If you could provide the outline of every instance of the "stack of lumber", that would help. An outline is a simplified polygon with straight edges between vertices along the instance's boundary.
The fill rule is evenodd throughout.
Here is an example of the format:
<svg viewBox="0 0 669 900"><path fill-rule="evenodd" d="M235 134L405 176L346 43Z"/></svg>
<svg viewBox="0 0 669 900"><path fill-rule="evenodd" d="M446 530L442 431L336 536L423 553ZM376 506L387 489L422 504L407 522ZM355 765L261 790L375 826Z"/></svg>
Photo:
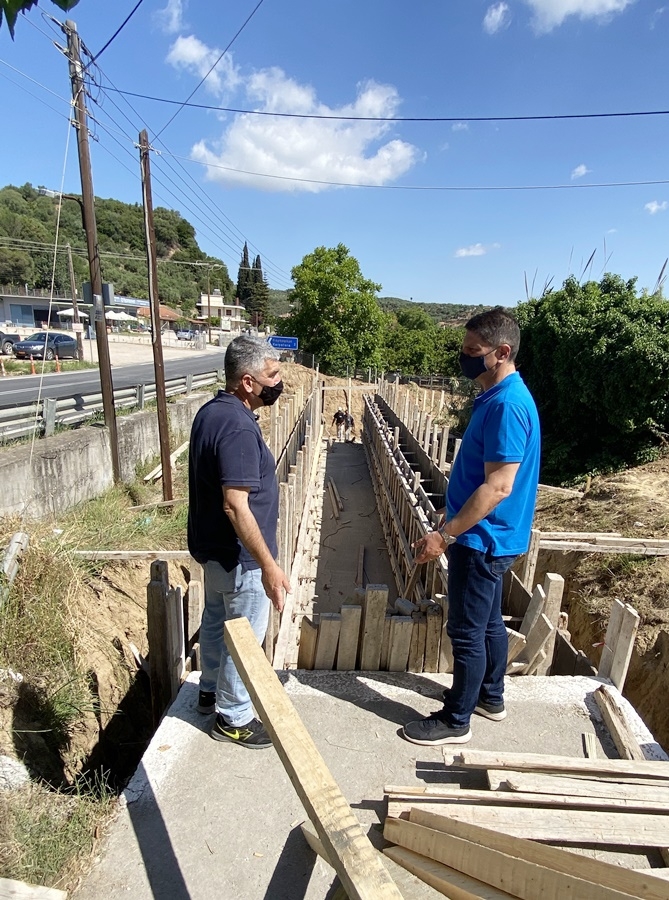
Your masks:
<svg viewBox="0 0 669 900"><path fill-rule="evenodd" d="M509 645L507 674L546 674L552 659L557 621L559 616L564 588L564 578L550 572L545 578L543 586L537 585L528 602L517 631L507 627Z"/></svg>
<svg viewBox="0 0 669 900"><path fill-rule="evenodd" d="M452 672L452 657L450 641L445 631L447 599L438 593L435 600L425 599L417 603L398 597L393 608L388 605L388 589L386 585L369 584L365 589L358 589L342 604L339 613L322 613L311 618L305 617L301 620L298 660L298 668L349 671L356 670L402 672Z"/></svg>

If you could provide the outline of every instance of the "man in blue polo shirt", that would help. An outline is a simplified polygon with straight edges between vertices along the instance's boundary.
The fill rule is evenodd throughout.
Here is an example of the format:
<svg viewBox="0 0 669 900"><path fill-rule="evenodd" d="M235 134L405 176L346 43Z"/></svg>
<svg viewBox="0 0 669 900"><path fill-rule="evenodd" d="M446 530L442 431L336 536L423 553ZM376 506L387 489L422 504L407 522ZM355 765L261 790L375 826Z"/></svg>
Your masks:
<svg viewBox="0 0 669 900"><path fill-rule="evenodd" d="M452 643L454 663L452 688L444 692L444 709L421 720L408 723L402 732L407 740L424 746L467 742L471 739L470 717L475 712L496 722L506 717L503 695L508 643L501 608L503 574L528 547L538 487L540 455L540 428L535 402L516 370L515 361L521 339L517 322L500 307L477 315L467 322L460 360L463 375L476 381L483 389L474 401L472 416L450 475L446 499L446 517L440 528L415 543L417 565L437 558L448 548L448 634Z"/></svg>
<svg viewBox="0 0 669 900"><path fill-rule="evenodd" d="M194 420L190 436L188 542L190 554L204 566L205 605L200 632L202 668L198 707L201 714L217 713L210 736L256 750L272 746L263 724L254 717L250 698L224 641L224 621L243 616L248 619L259 642L263 642L271 603L280 611L284 603L284 591L291 590L288 578L277 563L278 488L275 473L275 461L262 436L254 410L275 403L282 391L277 351L260 338L244 335L235 338L227 348L225 359L226 388L199 410Z"/></svg>

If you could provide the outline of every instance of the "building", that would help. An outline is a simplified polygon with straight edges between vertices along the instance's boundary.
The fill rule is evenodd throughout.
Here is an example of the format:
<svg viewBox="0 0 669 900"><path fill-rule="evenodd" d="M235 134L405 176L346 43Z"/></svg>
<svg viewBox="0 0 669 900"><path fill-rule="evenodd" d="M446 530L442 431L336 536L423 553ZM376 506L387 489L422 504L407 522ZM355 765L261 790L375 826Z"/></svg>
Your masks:
<svg viewBox="0 0 669 900"><path fill-rule="evenodd" d="M215 289L211 294L202 293L197 305L199 312L198 318L205 320L216 317L220 318L220 327L222 331L240 332L248 323L244 315L245 310L239 303L237 298L234 304L226 303L219 289Z"/></svg>

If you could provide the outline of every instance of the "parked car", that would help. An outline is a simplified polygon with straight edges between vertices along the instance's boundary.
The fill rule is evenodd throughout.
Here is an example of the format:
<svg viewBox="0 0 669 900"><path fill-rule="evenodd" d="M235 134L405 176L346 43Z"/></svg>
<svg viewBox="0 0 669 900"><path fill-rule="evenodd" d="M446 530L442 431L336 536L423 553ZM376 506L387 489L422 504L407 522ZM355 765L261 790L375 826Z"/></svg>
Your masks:
<svg viewBox="0 0 669 900"><path fill-rule="evenodd" d="M43 357L47 360L53 360L57 355L59 359L67 357L77 358L78 350L76 338L63 333L41 331L35 333L26 339L19 341L13 345L13 352L16 359L39 358Z"/></svg>
<svg viewBox="0 0 669 900"><path fill-rule="evenodd" d="M195 340L199 334L199 332L195 330L189 329L182 329L177 331L176 335L178 340Z"/></svg>
<svg viewBox="0 0 669 900"><path fill-rule="evenodd" d="M17 334L10 334L0 331L0 352L5 355L10 355L13 349L13 345L21 340L20 336Z"/></svg>

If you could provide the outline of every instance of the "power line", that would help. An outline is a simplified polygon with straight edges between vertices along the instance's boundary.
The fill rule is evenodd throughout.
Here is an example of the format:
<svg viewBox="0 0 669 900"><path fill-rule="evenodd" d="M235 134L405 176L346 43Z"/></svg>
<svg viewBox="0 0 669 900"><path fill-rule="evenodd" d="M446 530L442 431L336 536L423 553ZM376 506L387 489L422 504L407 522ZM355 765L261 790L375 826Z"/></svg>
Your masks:
<svg viewBox="0 0 669 900"><path fill-rule="evenodd" d="M489 191L532 191L624 187L662 185L669 184L669 179L660 179L640 181L574 184L540 185L476 185L472 186L460 185L379 185L366 183L340 182L254 172L193 159L188 157L174 156L174 157L194 164L249 176L328 186L400 191L480 192Z"/></svg>
<svg viewBox="0 0 669 900"><path fill-rule="evenodd" d="M191 92L184 102L179 107L172 116L160 130L156 135L154 139L158 139L176 117L183 108L199 89L231 47L253 17L264 1L265 0L258 0L257 4L217 59L204 76Z"/></svg>
<svg viewBox="0 0 669 900"><path fill-rule="evenodd" d="M120 33L143 2L143 0L138 0L135 6L108 40L98 52L91 58L89 62L84 68L84 72L100 57Z"/></svg>
<svg viewBox="0 0 669 900"><path fill-rule="evenodd" d="M165 104L231 113L259 116L295 119L307 119L341 121L395 123L458 123L515 122L643 117L662 116L669 115L669 110L651 110L584 113L547 114L502 116L463 116L453 117L431 116L390 117L374 116L351 116L331 114L316 114L279 112L227 107L189 102L154 96L112 88L123 95Z"/></svg>

